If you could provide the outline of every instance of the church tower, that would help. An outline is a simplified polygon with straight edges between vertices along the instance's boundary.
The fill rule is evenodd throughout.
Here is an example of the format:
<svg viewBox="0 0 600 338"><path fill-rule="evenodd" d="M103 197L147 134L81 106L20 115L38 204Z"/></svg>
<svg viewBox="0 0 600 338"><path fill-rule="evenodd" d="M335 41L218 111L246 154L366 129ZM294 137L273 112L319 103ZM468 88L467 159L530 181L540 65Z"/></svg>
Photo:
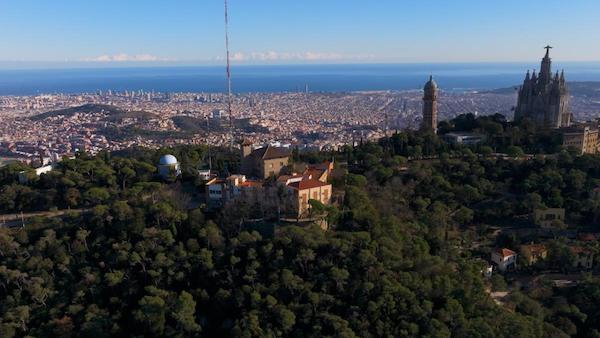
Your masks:
<svg viewBox="0 0 600 338"><path fill-rule="evenodd" d="M553 77L550 53L551 46L545 46L546 52L541 64L541 68L538 74L534 71L531 76L528 70L523 84L519 90L517 105L515 109L515 119L516 121L526 118L534 122L536 126L543 129L552 128L568 127L571 123L571 114L568 107L569 96L564 74L563 72L559 75L558 71Z"/></svg>
<svg viewBox="0 0 600 338"><path fill-rule="evenodd" d="M541 63L541 68L539 76L539 80L541 84L546 85L552 80L551 59L549 55L549 52L552 47L548 46L546 48L545 46L546 52L546 53Z"/></svg>
<svg viewBox="0 0 600 338"><path fill-rule="evenodd" d="M423 130L430 130L436 133L437 131L437 117L438 113L437 108L437 101L438 89L437 85L432 76L431 75L429 81L425 84L424 88L423 107L423 117L422 126L421 126Z"/></svg>

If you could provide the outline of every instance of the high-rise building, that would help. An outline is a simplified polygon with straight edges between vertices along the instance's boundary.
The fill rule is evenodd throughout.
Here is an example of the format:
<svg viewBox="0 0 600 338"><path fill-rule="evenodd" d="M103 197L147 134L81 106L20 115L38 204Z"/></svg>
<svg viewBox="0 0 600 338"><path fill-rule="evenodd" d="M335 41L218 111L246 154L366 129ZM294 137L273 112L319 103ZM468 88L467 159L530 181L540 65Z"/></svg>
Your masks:
<svg viewBox="0 0 600 338"><path fill-rule="evenodd" d="M437 85L432 76L431 75L429 81L425 84L424 88L423 107L423 120L421 126L423 130L430 130L436 133L437 131L437 117L438 113L437 108L437 101L438 89Z"/></svg>
<svg viewBox="0 0 600 338"><path fill-rule="evenodd" d="M546 53L541 63L541 69L538 75L534 70L531 76L528 70L522 86L519 88L518 100L515 112L515 119L516 121L526 118L534 122L536 126L543 128L557 128L570 126L572 117L568 106L568 101L569 97L565 79L564 72L557 72L553 77L551 66L551 59L549 56L549 52L552 47L546 46Z"/></svg>

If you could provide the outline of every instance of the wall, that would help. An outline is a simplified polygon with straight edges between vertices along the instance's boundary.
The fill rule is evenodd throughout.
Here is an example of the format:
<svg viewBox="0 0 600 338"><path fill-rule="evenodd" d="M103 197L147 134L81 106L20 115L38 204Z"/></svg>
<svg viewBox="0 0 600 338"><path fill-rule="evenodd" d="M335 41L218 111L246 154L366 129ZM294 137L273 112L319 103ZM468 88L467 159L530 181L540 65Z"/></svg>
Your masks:
<svg viewBox="0 0 600 338"><path fill-rule="evenodd" d="M283 168L288 165L289 158L278 158L277 159L265 160L263 162L261 166L263 177L264 179L268 178L273 175L278 176Z"/></svg>
<svg viewBox="0 0 600 338"><path fill-rule="evenodd" d="M310 199L317 200L326 205L331 204L332 186L327 184L326 186L318 187L296 191L296 204L295 208L297 211L299 216L304 216L308 211L310 206L309 201Z"/></svg>

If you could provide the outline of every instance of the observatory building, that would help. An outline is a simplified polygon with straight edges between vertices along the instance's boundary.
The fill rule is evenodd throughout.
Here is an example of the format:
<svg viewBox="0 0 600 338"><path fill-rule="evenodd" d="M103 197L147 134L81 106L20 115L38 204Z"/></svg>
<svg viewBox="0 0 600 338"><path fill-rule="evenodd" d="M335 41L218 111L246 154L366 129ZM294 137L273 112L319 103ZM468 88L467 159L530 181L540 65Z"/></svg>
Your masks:
<svg viewBox="0 0 600 338"><path fill-rule="evenodd" d="M181 175L181 171L180 166L176 157L170 154L162 156L159 161L158 168L158 172L160 176L164 179L169 177L173 175L176 177Z"/></svg>

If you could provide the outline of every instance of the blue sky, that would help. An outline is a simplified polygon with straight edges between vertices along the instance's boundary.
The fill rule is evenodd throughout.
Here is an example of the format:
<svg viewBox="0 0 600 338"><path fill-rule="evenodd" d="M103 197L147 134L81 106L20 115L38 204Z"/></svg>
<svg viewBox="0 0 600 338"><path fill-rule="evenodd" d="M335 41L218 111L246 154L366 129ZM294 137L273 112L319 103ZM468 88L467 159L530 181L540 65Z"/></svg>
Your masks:
<svg viewBox="0 0 600 338"><path fill-rule="evenodd" d="M252 0L230 0L230 38L234 62L238 64L314 63L437 62L473 62L526 61L540 58L547 43L554 44L553 57L560 60L577 61L600 61L600 19L600 0L510 0L494 1L472 0ZM123 62L154 64L167 63L220 64L224 55L223 2L217 0L0 0L0 61L77 63L88 62L113 64Z"/></svg>

